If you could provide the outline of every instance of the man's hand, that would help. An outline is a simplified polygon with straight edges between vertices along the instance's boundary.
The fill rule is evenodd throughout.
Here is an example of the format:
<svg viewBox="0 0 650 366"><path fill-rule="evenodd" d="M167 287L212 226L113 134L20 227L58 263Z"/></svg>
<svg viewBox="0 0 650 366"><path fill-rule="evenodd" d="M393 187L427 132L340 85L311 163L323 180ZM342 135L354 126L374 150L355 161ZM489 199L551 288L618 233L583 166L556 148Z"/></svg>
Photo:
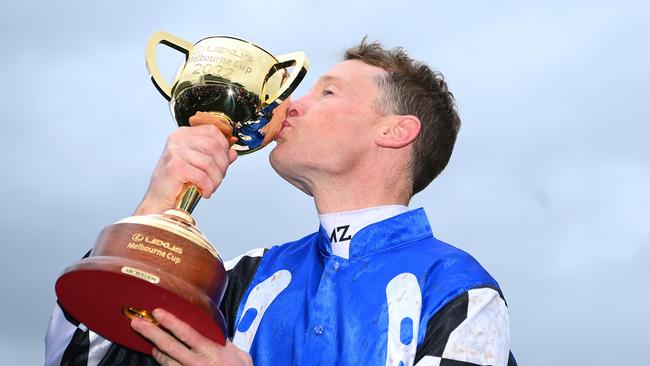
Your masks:
<svg viewBox="0 0 650 366"><path fill-rule="evenodd" d="M219 365L223 366L238 365L252 365L251 357L246 353L240 350L231 343L227 341L225 346L219 345L204 337L184 322L180 320L170 313L161 309L157 309L152 312L155 318L169 333L149 322L136 318L132 320L131 325L133 329L155 344L153 351L153 358L162 365Z"/></svg>
<svg viewBox="0 0 650 366"><path fill-rule="evenodd" d="M237 153L230 149L231 144L236 141L236 137L232 137L232 127L223 119L208 113L199 112L189 120L192 127L180 127L169 135L165 148L152 176L149 188L141 204L136 210L135 215L158 214L168 209L174 208L177 198L185 183L192 183L196 185L204 198L209 198L222 181L230 164L236 160Z"/></svg>

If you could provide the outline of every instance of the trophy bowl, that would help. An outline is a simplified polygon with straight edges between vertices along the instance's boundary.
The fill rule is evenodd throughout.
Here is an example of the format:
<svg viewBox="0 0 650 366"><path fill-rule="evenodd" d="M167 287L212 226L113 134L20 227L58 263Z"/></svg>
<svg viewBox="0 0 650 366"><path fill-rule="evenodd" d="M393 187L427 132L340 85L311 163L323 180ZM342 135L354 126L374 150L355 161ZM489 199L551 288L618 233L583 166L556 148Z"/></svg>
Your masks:
<svg viewBox="0 0 650 366"><path fill-rule="evenodd" d="M224 318L218 308L227 285L228 277L219 254L197 227L194 218L190 215L201 196L199 189L188 181L177 199L176 207L159 214L127 217L103 229L88 256L64 270L54 287L61 307L89 329L110 341L146 354L151 354L153 345L130 328L130 320L137 317L157 324L152 312L156 308L166 309L187 323L204 336L219 344L225 344L227 333ZM165 32L157 32L149 39L146 55L147 67L154 85L169 102L172 115L179 126L190 126L189 118L200 112L209 113L230 124L236 141L231 147L239 154L248 154L263 147L275 138L284 118L286 100L303 79L310 64L302 51L276 57L253 43L230 36L211 36L194 44ZM170 86L162 76L156 63L156 50L161 43L185 54L185 61Z"/></svg>

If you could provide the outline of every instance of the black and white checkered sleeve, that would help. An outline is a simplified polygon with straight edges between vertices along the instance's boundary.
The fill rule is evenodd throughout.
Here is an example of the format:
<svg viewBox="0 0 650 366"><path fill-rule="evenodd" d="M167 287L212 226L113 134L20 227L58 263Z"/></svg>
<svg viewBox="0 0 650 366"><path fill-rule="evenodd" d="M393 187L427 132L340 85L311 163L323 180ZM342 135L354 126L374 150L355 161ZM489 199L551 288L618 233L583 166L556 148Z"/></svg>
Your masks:
<svg viewBox="0 0 650 366"><path fill-rule="evenodd" d="M46 345L45 360L45 365L79 366L136 365L152 366L158 364L152 357L114 344L93 332L77 321L63 309L57 303L52 313L45 341Z"/></svg>
<svg viewBox="0 0 650 366"><path fill-rule="evenodd" d="M228 337L230 340L234 335L234 325L239 305L244 294L250 284L263 256L269 250L264 248L255 249L224 263L224 266L228 274L228 285L220 306L220 310L224 316L226 324Z"/></svg>
<svg viewBox="0 0 650 366"><path fill-rule="evenodd" d="M424 340L418 347L415 358L415 366L516 366L516 362L510 350L509 315L507 305L500 291L487 287L471 289L457 297L446 305L432 317L428 321Z"/></svg>
<svg viewBox="0 0 650 366"><path fill-rule="evenodd" d="M136 365L150 366L159 365L152 357L129 349L113 343L93 332L75 319L57 303L52 313L45 339L45 366L81 366ZM238 305L255 272L262 256L266 252L265 248L251 251L228 262L224 263L229 277L229 282L220 306L226 320L229 336L232 337L234 322Z"/></svg>

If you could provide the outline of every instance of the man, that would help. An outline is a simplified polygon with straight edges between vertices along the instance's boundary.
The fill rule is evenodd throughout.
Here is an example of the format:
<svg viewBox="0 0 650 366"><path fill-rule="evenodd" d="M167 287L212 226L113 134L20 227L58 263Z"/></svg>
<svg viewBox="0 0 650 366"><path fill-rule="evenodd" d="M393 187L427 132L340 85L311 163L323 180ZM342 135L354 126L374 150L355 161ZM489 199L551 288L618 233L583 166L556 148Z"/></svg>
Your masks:
<svg viewBox="0 0 650 366"><path fill-rule="evenodd" d="M447 166L460 125L453 98L440 74L409 58L401 49L386 50L379 44L363 42L347 51L343 60L322 76L308 94L288 104L287 116L270 157L272 166L283 178L313 198L322 224L319 231L297 241L266 249L252 251L226 263L230 281L221 305L227 324L229 340L224 348L206 339L164 309L154 310L154 316L168 332L139 319L132 321L132 328L156 344L152 355L161 364L280 365L516 365L509 349L509 319L506 304L495 280L469 255L434 238L423 210L408 210L409 199L428 185ZM137 214L159 213L174 206L176 196L185 182L194 182L207 198L218 187L236 156L229 146L227 126L204 115L194 116L193 126L172 132ZM154 364L154 359L107 342L80 324L58 307L48 330L46 362L66 364Z"/></svg>

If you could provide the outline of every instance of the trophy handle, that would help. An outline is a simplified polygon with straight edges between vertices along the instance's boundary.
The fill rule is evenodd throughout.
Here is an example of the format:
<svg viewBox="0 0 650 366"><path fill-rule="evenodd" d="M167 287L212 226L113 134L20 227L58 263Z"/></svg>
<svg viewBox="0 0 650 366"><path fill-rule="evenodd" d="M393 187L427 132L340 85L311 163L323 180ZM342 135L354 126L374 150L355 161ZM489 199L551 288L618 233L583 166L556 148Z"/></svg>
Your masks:
<svg viewBox="0 0 650 366"><path fill-rule="evenodd" d="M171 91L172 87L168 84L162 75L158 67L156 55L157 47L160 43L174 49L184 54L185 54L186 61L192 48L193 44L174 35L163 31L160 31L155 33L149 38L146 49L146 65L151 77L152 82L161 94L169 101L171 100Z"/></svg>
<svg viewBox="0 0 650 366"><path fill-rule="evenodd" d="M309 67L309 61L304 53L300 51L280 55L276 57L278 61L268 72L265 82L276 72L293 66L294 68L291 73L278 92L266 99L264 103L263 114L267 114L290 96L300 83L306 74Z"/></svg>

